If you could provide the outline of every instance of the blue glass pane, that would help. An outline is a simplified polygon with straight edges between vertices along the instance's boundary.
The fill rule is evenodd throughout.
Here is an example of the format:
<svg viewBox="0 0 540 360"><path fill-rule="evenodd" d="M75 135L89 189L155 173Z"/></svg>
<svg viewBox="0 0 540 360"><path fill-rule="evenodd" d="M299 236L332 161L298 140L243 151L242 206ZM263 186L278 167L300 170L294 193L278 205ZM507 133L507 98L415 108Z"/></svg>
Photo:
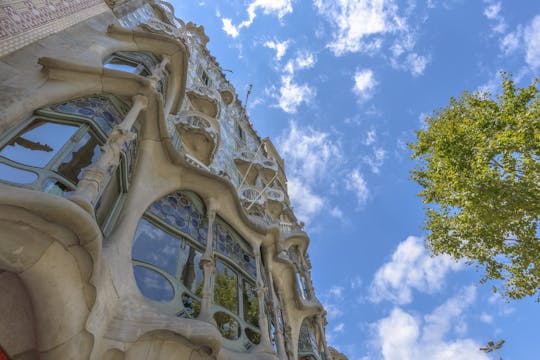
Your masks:
<svg viewBox="0 0 540 360"><path fill-rule="evenodd" d="M14 161L24 164L37 167L44 167L79 128L75 126L53 123L38 119L34 121L5 146L0 152L1 155Z"/></svg>
<svg viewBox="0 0 540 360"><path fill-rule="evenodd" d="M60 196L65 196L71 194L74 189L71 188L71 186L65 183L53 178L49 178L42 182L42 191L52 194Z"/></svg>
<svg viewBox="0 0 540 360"><path fill-rule="evenodd" d="M38 177L36 173L19 169L2 163L0 163L0 179L8 181L15 183L24 184L28 184L36 181Z"/></svg>
<svg viewBox="0 0 540 360"><path fill-rule="evenodd" d="M141 219L138 225L133 246L132 255L133 259L145 262L153 265L165 271L175 277L179 256L179 249L180 241L154 225L143 219Z"/></svg>
<svg viewBox="0 0 540 360"><path fill-rule="evenodd" d="M142 294L149 299L162 302L171 301L174 296L174 291L172 286L167 279L160 274L150 269L139 266L134 266L134 273L137 284Z"/></svg>
<svg viewBox="0 0 540 360"><path fill-rule="evenodd" d="M114 70L126 72L131 73L136 73L136 66L128 65L130 64L120 63L114 63L110 62L112 63L106 63L104 66L105 68Z"/></svg>
<svg viewBox="0 0 540 360"><path fill-rule="evenodd" d="M232 260L236 264L249 274L256 278L256 266L255 259L251 253L244 249L239 243L247 243L240 236L240 235L220 220L215 223L214 230L214 249Z"/></svg>

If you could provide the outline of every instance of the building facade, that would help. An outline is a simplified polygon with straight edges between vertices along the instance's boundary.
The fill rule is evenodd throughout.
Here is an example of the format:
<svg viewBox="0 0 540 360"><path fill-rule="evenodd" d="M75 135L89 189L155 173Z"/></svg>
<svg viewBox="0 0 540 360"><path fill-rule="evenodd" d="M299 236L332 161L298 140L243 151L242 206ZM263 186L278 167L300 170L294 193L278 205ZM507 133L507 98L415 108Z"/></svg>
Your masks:
<svg viewBox="0 0 540 360"><path fill-rule="evenodd" d="M325 312L312 286L307 248L310 240L295 216L288 197L284 163L270 139L258 137L237 94L206 45L209 40L203 28L176 18L171 4L157 0L32 0L6 0L0 6L0 345L9 359L332 359L325 338Z"/></svg>

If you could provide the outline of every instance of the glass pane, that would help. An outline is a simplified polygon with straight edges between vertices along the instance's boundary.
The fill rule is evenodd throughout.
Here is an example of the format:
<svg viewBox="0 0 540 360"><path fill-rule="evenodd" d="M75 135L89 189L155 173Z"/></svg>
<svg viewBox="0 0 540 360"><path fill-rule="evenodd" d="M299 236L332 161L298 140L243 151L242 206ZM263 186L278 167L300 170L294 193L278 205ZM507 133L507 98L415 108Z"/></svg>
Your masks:
<svg viewBox="0 0 540 360"><path fill-rule="evenodd" d="M238 314L238 278L236 273L229 267L221 262L217 261L216 264L216 268L214 288L214 302L217 304L222 306L236 314Z"/></svg>
<svg viewBox="0 0 540 360"><path fill-rule="evenodd" d="M200 268L199 263L202 254L190 245L186 244L182 251L180 258L180 268L181 272L180 279L182 284L188 289L200 297L202 293L203 279L203 270Z"/></svg>
<svg viewBox="0 0 540 360"><path fill-rule="evenodd" d="M110 179L102 193L95 207L95 213L96 219L101 228L103 229L108 219L120 197L121 193L120 182L120 169L116 169L116 170Z"/></svg>
<svg viewBox="0 0 540 360"><path fill-rule="evenodd" d="M70 194L74 189L71 188L71 186L57 179L53 178L49 178L42 182L42 191L45 192L55 195L62 196L66 196Z"/></svg>
<svg viewBox="0 0 540 360"><path fill-rule="evenodd" d="M257 327L259 326L259 321L258 323L259 315L259 304L254 285L244 280L243 283L243 316L244 320L253 325Z"/></svg>
<svg viewBox="0 0 540 360"><path fill-rule="evenodd" d="M200 302L196 299L189 295L185 293L182 294L182 299L184 307L184 312L182 315L186 316L190 318L197 318L200 312Z"/></svg>
<svg viewBox="0 0 540 360"><path fill-rule="evenodd" d="M148 263L162 269L173 276L176 276L177 265L179 254L179 247L180 241L146 220L142 218L138 225L135 236L132 253L133 259Z"/></svg>
<svg viewBox="0 0 540 360"><path fill-rule="evenodd" d="M20 163L37 167L45 167L54 156L78 129L78 127L70 125L58 124L38 119L30 124L0 150L0 155Z"/></svg>
<svg viewBox="0 0 540 360"><path fill-rule="evenodd" d="M24 184L28 184L33 182L37 180L38 176L36 173L19 169L2 163L0 163L0 179L15 183Z"/></svg>
<svg viewBox="0 0 540 360"><path fill-rule="evenodd" d="M97 139L89 133L86 133L75 147L65 159L62 164L59 165L57 172L75 184L81 179L83 171L95 163L101 152Z"/></svg>
<svg viewBox="0 0 540 360"><path fill-rule="evenodd" d="M223 312L216 312L214 315L214 319L216 322L218 328L223 337L230 340L235 340L239 338L240 334L240 326L238 322L234 318L228 314Z"/></svg>
<svg viewBox="0 0 540 360"><path fill-rule="evenodd" d="M243 240L237 232L221 220L215 222L214 231L214 240L215 238L214 246L217 251L229 258L254 278L256 277L256 266L255 259L241 244L246 244L245 240Z"/></svg>
<svg viewBox="0 0 540 360"><path fill-rule="evenodd" d="M255 344L259 344L260 342L260 333L257 332L249 328L247 328L244 330L247 337L251 342Z"/></svg>
<svg viewBox="0 0 540 360"><path fill-rule="evenodd" d="M171 301L174 296L174 291L172 286L166 278L160 274L147 268L139 266L134 266L134 273L137 284L142 294L149 299L162 302Z"/></svg>
<svg viewBox="0 0 540 360"><path fill-rule="evenodd" d="M137 74L136 73L137 66L123 62L120 60L115 58L110 62L105 64L104 67L108 69Z"/></svg>

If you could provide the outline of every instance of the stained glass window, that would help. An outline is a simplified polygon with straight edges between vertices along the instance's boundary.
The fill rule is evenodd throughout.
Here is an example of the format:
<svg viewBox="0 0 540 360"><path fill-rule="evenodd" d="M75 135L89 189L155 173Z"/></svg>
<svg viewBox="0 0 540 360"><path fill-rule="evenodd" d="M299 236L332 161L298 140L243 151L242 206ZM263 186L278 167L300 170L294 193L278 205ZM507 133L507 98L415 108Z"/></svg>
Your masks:
<svg viewBox="0 0 540 360"><path fill-rule="evenodd" d="M217 219L214 230L214 244L215 250L222 254L231 260L248 274L255 278L256 276L256 266L255 259L252 254L252 252L246 249L248 246L244 240L233 229L220 219Z"/></svg>

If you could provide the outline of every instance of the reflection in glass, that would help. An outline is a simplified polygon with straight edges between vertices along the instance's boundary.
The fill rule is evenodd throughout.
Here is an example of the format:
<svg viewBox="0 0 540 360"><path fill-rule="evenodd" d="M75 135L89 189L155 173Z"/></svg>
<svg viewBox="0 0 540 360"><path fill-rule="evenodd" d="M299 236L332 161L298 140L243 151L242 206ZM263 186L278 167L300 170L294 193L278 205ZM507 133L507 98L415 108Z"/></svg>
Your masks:
<svg viewBox="0 0 540 360"><path fill-rule="evenodd" d="M45 180L44 180L42 184L42 191L48 193L55 195L62 196L66 196L70 194L75 189L72 189L70 185L59 180L54 178L49 178Z"/></svg>
<svg viewBox="0 0 540 360"><path fill-rule="evenodd" d="M255 286L245 280L243 282L243 317L247 322L256 327L260 326L259 325L259 304L255 290Z"/></svg>
<svg viewBox="0 0 540 360"><path fill-rule="evenodd" d="M201 257L201 253L191 246L185 243L183 245L182 254L180 258L181 281L184 286L198 296L201 296L203 283L203 270L200 268L199 263Z"/></svg>
<svg viewBox="0 0 540 360"><path fill-rule="evenodd" d="M144 219L141 219L137 228L132 253L133 259L151 264L167 272L173 276L176 276L177 266L179 254L179 240Z"/></svg>
<svg viewBox="0 0 540 360"><path fill-rule="evenodd" d="M57 172L75 184L80 180L84 169L90 167L98 158L101 152L97 139L89 133L86 133L83 137L59 166Z"/></svg>
<svg viewBox="0 0 540 360"><path fill-rule="evenodd" d="M34 182L38 177L36 173L19 169L2 163L0 163L0 179L15 183L24 184L28 184Z"/></svg>
<svg viewBox="0 0 540 360"><path fill-rule="evenodd" d="M255 344L259 344L261 336L260 333L253 330L249 328L247 328L244 330L247 337L251 342Z"/></svg>
<svg viewBox="0 0 540 360"><path fill-rule="evenodd" d="M182 296L182 300L184 307L184 312L179 315L186 315L191 318L197 318L200 312L200 302L196 299L189 295L183 292Z"/></svg>
<svg viewBox="0 0 540 360"><path fill-rule="evenodd" d="M216 312L214 315L214 319L216 322L218 328L223 337L230 340L235 340L239 338L240 334L240 326L238 322L234 318L228 314L224 312Z"/></svg>
<svg viewBox="0 0 540 360"><path fill-rule="evenodd" d="M0 150L0 155L19 163L37 167L44 167L71 137L77 131L78 127L70 125L59 124L50 122L40 119L36 119L23 130Z"/></svg>
<svg viewBox="0 0 540 360"><path fill-rule="evenodd" d="M214 302L218 305L220 305L238 315L238 278L236 273L231 268L219 261L216 264L216 268L214 290Z"/></svg>
<svg viewBox="0 0 540 360"><path fill-rule="evenodd" d="M121 60L117 58L113 58L110 62L105 64L104 66L105 68L124 72L132 73L136 74L137 70L137 65L135 64L130 64Z"/></svg>
<svg viewBox="0 0 540 360"><path fill-rule="evenodd" d="M167 279L160 274L147 268L139 266L134 266L134 273L137 284L142 294L146 297L152 300L162 302L171 301L174 296L174 291L172 286Z"/></svg>

